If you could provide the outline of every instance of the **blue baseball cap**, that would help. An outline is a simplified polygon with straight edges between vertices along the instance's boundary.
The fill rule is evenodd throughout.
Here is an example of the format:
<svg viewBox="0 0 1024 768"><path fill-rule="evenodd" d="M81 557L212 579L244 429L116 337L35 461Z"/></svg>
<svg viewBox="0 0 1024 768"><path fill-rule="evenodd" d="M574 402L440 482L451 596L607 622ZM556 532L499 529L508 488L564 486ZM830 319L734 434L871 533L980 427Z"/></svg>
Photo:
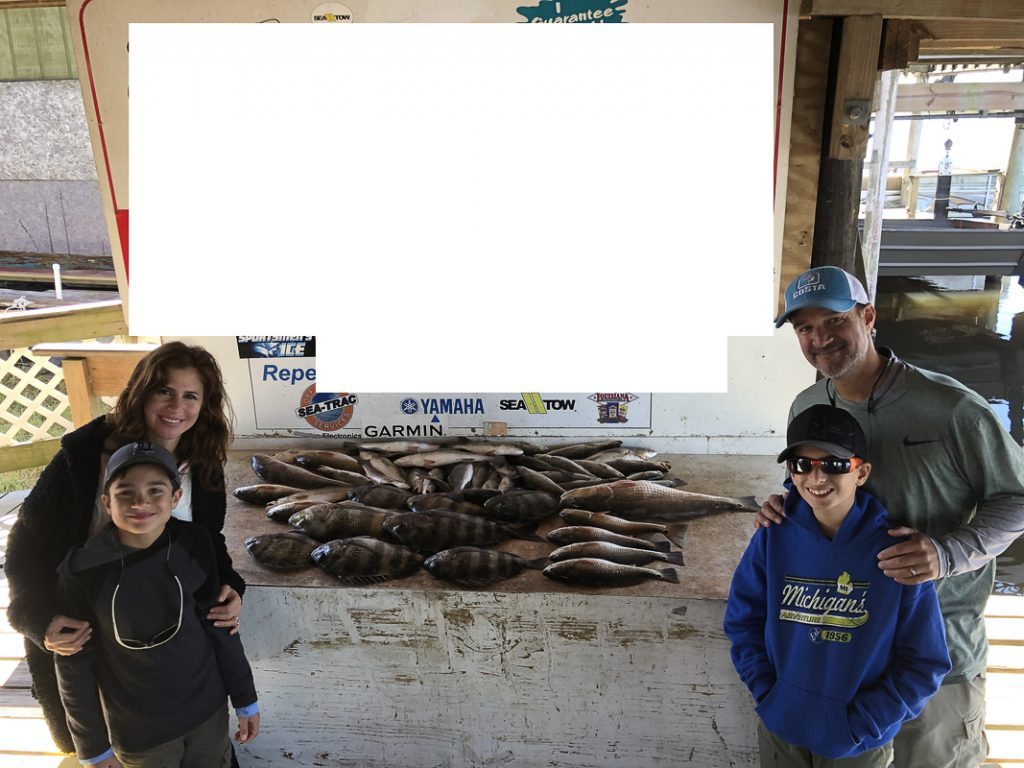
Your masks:
<svg viewBox="0 0 1024 768"><path fill-rule="evenodd" d="M775 328L781 327L793 312L806 308L822 308L837 312L845 312L857 305L871 303L862 284L856 277L837 267L827 266L812 269L800 275L787 286L784 296L786 309L775 319Z"/></svg>

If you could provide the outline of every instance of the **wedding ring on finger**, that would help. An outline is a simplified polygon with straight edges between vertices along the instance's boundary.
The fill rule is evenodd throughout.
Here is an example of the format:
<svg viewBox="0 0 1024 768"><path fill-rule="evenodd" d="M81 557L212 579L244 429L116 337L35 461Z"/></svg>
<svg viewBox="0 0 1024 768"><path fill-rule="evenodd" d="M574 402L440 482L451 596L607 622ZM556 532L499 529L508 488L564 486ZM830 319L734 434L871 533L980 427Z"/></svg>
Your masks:
<svg viewBox="0 0 1024 768"><path fill-rule="evenodd" d="M909 567L911 568L909 569L912 577L916 577L917 575L917 573L913 567Z"/></svg>

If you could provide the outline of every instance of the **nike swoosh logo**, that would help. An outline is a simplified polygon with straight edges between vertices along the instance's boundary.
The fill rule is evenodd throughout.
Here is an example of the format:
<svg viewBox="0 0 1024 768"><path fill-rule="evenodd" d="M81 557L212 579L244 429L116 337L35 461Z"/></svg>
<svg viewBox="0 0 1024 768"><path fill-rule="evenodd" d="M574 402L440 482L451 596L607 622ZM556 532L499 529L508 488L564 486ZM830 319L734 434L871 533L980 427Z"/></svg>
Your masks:
<svg viewBox="0 0 1024 768"><path fill-rule="evenodd" d="M938 442L940 441L936 439L928 440L911 440L908 434L903 440L903 445L908 447L932 443Z"/></svg>

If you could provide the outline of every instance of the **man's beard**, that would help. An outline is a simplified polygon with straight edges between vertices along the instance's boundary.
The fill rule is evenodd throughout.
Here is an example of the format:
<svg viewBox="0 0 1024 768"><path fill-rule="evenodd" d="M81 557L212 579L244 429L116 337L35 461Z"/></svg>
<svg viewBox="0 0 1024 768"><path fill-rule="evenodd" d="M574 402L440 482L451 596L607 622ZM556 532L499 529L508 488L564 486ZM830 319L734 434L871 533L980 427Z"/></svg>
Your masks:
<svg viewBox="0 0 1024 768"><path fill-rule="evenodd" d="M812 364L822 375L834 379L843 379L855 370L866 358L868 351L868 344L864 343L857 349L853 351L848 344L841 352L838 359L826 360L819 354L815 354Z"/></svg>

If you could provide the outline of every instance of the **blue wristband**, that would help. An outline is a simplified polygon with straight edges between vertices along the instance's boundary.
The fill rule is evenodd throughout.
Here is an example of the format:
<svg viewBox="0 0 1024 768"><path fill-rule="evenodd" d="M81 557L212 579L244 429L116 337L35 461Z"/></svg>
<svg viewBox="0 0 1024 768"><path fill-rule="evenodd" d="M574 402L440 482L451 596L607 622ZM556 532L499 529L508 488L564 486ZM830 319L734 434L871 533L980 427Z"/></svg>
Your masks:
<svg viewBox="0 0 1024 768"><path fill-rule="evenodd" d="M101 755L87 759L80 759L80 763L83 765L92 765L97 764L112 757L114 754L112 748L107 748L109 749Z"/></svg>

